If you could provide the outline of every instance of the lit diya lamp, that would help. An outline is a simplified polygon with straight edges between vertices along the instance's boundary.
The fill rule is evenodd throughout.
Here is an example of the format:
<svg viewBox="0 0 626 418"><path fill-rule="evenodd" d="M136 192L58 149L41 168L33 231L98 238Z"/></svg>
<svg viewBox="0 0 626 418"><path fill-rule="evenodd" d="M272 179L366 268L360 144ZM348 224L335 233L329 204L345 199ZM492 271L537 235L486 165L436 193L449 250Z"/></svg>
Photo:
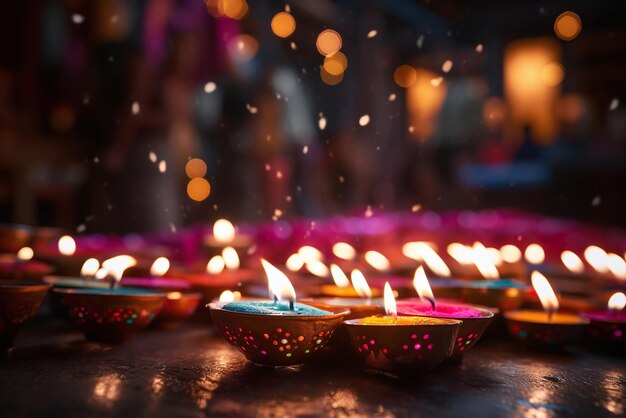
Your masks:
<svg viewBox="0 0 626 418"><path fill-rule="evenodd" d="M23 283L12 280L0 280L0 350L4 350L11 347L21 325L35 315L41 304L50 286L45 284Z"/></svg>
<svg viewBox="0 0 626 418"><path fill-rule="evenodd" d="M619 255L614 253L609 253L598 246L592 245L584 249L584 257L591 268L587 270L593 282L593 290L596 294L597 299L605 301L608 296L617 291L626 291L626 260Z"/></svg>
<svg viewBox="0 0 626 418"><path fill-rule="evenodd" d="M56 247L52 250L49 246L45 246L41 251L38 251L38 258L53 265L57 274L71 276L76 275L84 261L85 257L76 256L77 248L76 240L69 235L64 235L57 239Z"/></svg>
<svg viewBox="0 0 626 418"><path fill-rule="evenodd" d="M398 304L398 311L399 315L414 316L419 315L434 318L441 318L462 320L463 322L459 330L458 336L455 342L453 356L459 356L474 346L478 341L494 317L494 313L488 309L459 304L446 303L448 304L436 303L435 297L429 283L423 267L417 267L414 277L414 286L420 299L427 303L417 303L413 301L403 301Z"/></svg>
<svg viewBox="0 0 626 418"><path fill-rule="evenodd" d="M558 312L559 302L548 280L539 272L533 271L531 275L532 284L544 309L543 311L531 310L514 310L505 312L509 333L518 340L539 346L554 346L574 342L582 336L585 327L589 322L589 320L574 313Z"/></svg>
<svg viewBox="0 0 626 418"><path fill-rule="evenodd" d="M212 303L208 305L215 324L226 341L240 350L248 359L256 364L266 366L293 366L305 363L328 342L335 329L349 312L347 309L327 306L323 309L316 307L314 303L297 303L295 290L288 278L278 269L265 260L261 261L267 276L271 301L237 301L225 303Z"/></svg>
<svg viewBox="0 0 626 418"><path fill-rule="evenodd" d="M451 269L453 276L466 279L479 280L484 278L484 268L479 263L485 260L497 267L501 274L506 277L522 277L526 272L526 268L522 260L522 252L517 246L510 244L503 246L499 249L492 247L487 247L480 242L476 242L472 245L466 245L455 242L447 245L447 252L453 262ZM476 259L478 256L480 259L478 264Z"/></svg>
<svg viewBox="0 0 626 418"><path fill-rule="evenodd" d="M437 289L439 295L443 297L457 299L461 299L461 290L464 285L463 281L455 278L451 278L451 271L445 262L434 249L432 244L425 242L418 241L414 242L408 242L403 245L402 250L404 256L417 262L421 265L426 266L436 277L433 281L432 286ZM409 291L413 292L409 280Z"/></svg>
<svg viewBox="0 0 626 418"><path fill-rule="evenodd" d="M304 245L298 249L298 251L290 255L286 261L285 267L290 271L297 274L291 276L293 281L297 282L299 288L302 293L302 287L307 287L322 285L330 275L330 269L325 263L325 258L322 252L315 247L308 245ZM304 289L306 292L308 289Z"/></svg>
<svg viewBox="0 0 626 418"><path fill-rule="evenodd" d="M607 305L607 310L586 312L581 315L591 320L587 328L587 334L595 341L602 344L602 348L624 352L622 351L626 346L626 312L623 310L626 305L626 295L621 292L615 292L609 299Z"/></svg>
<svg viewBox="0 0 626 418"><path fill-rule="evenodd" d="M250 249L253 243L252 236L240 233L238 234L234 225L228 219L217 219L213 225L212 231L212 235L207 235L204 240L204 244L208 248L211 255L216 255L221 253L224 248L231 247L242 253L244 253Z"/></svg>
<svg viewBox="0 0 626 418"><path fill-rule="evenodd" d="M157 291L166 292L166 298L162 308L157 318L157 322L166 322L182 320L191 316L196 310L202 299L202 293L190 291L191 285L187 282L180 279L164 278L170 267L170 262L168 258L164 257L158 257L152 264L150 268L150 277L144 278L124 277L121 281L122 286L149 289Z"/></svg>
<svg viewBox="0 0 626 418"><path fill-rule="evenodd" d="M107 275L102 279L108 281L110 287L105 289L87 288L57 288L52 291L58 294L62 303L67 309L72 320L83 332L88 340L107 342L121 342L142 329L154 319L162 307L165 299L165 294L150 290L116 287L126 269L136 264L136 260L132 257L127 255L120 255L104 261L99 271L105 271Z"/></svg>
<svg viewBox="0 0 626 418"><path fill-rule="evenodd" d="M399 316L393 291L390 285L386 283L384 289L384 296L385 316L379 315L343 321L356 355L365 363L367 367L376 371L401 375L418 373L431 370L453 354L455 342L462 323L460 320L419 316Z"/></svg>
<svg viewBox="0 0 626 418"><path fill-rule="evenodd" d="M54 269L49 264L33 259L34 255L34 250L30 247L23 247L14 254L0 254L0 277L5 278L27 280L33 280L38 281L44 276L51 273Z"/></svg>

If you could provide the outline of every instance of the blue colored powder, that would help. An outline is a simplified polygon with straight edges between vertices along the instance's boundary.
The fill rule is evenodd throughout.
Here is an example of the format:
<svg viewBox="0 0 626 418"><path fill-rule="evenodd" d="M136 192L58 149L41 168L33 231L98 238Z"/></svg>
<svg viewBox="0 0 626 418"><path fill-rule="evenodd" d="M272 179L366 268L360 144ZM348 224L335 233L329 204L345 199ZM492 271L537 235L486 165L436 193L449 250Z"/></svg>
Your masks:
<svg viewBox="0 0 626 418"><path fill-rule="evenodd" d="M494 280L484 280L469 282L467 286L474 288L497 288L495 289L504 288L512 288L523 289L527 287L527 285L521 282L515 280L507 279L496 279Z"/></svg>
<svg viewBox="0 0 626 418"><path fill-rule="evenodd" d="M297 303L294 304L294 310L290 310L289 306L289 302L280 301L275 303L271 301L241 301L237 302L232 302L223 306L223 309L231 311L254 314L265 314L272 315L293 316L304 315L317 316L332 315L332 312L319 309L305 304Z"/></svg>

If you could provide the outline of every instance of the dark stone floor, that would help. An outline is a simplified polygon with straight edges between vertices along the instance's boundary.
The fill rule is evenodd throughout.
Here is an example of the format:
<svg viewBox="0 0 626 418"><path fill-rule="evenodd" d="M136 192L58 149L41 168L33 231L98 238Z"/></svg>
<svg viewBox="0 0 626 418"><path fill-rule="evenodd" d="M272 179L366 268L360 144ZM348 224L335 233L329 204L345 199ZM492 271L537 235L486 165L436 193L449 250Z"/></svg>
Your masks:
<svg viewBox="0 0 626 418"><path fill-rule="evenodd" d="M366 373L341 361L325 360L306 366L298 373L256 367L216 335L211 324L191 323L172 329L149 329L123 345L108 345L85 342L81 335L62 321L39 318L18 336L17 346L0 363L0 417L71 417L75 416L98 417L251 416L324 416L333 417L362 416L485 417L624 416L626 405L626 358L595 354L579 349L559 354L531 352L508 341L489 340L481 342L465 356L463 363L441 367L424 376L401 380Z"/></svg>

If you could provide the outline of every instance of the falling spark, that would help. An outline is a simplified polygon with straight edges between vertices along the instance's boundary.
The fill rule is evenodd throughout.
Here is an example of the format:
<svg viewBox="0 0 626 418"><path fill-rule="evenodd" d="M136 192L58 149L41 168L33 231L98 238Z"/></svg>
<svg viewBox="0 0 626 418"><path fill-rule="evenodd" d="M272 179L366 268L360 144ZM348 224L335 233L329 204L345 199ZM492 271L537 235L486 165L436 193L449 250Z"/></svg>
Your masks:
<svg viewBox="0 0 626 418"><path fill-rule="evenodd" d="M420 35L417 40L417 47L421 49L423 45L424 39L424 35Z"/></svg>
<svg viewBox="0 0 626 418"><path fill-rule="evenodd" d="M152 163L156 163L157 161L157 155L152 151L150 151L149 154L149 159Z"/></svg>
<svg viewBox="0 0 626 418"><path fill-rule="evenodd" d="M283 177L283 173L281 171L277 171L276 174L276 178L278 179L282 179Z"/></svg>
<svg viewBox="0 0 626 418"><path fill-rule="evenodd" d="M140 106L138 102L133 102L131 110L133 115L137 115L140 111Z"/></svg>
<svg viewBox="0 0 626 418"><path fill-rule="evenodd" d="M246 108L251 114L255 114L258 113L258 108L255 107L249 104L246 104Z"/></svg>
<svg viewBox="0 0 626 418"><path fill-rule="evenodd" d="M593 207L597 207L598 206L601 204L601 197L599 196L595 196L592 200L591 204Z"/></svg>
<svg viewBox="0 0 626 418"><path fill-rule="evenodd" d="M482 53L483 51L483 44L477 44L475 50L478 53Z"/></svg>
<svg viewBox="0 0 626 418"><path fill-rule="evenodd" d="M274 216L279 217L281 217L283 214L282 210L278 209L275 209L274 212Z"/></svg>
<svg viewBox="0 0 626 418"><path fill-rule="evenodd" d="M320 112L319 122L318 120L318 125L320 130L324 130L327 124L327 121L325 117Z"/></svg>
<svg viewBox="0 0 626 418"><path fill-rule="evenodd" d="M373 214L373 212L371 206L368 205L364 214L367 218L371 217Z"/></svg>
<svg viewBox="0 0 626 418"><path fill-rule="evenodd" d="M86 225L84 224L79 224L76 229L77 233L81 233L85 231L86 229Z"/></svg>
<svg viewBox="0 0 626 418"><path fill-rule="evenodd" d="M72 18L73 23L78 24L79 24L83 23L85 19L83 15L79 14L74 14L73 13Z"/></svg>
<svg viewBox="0 0 626 418"><path fill-rule="evenodd" d="M415 131L415 130L414 126L409 126L408 128L408 132L410 133L414 133Z"/></svg>
<svg viewBox="0 0 626 418"><path fill-rule="evenodd" d="M289 4L285 4L285 12L290 13L291 11L290 5Z"/></svg>
<svg viewBox="0 0 626 418"><path fill-rule="evenodd" d="M165 160L161 160L159 163L159 164L158 168L161 173L165 173L167 170L167 164Z"/></svg>
<svg viewBox="0 0 626 418"><path fill-rule="evenodd" d="M366 115L361 116L359 120L359 125L363 127L369 124L370 120L370 119L369 115L365 114Z"/></svg>
<svg viewBox="0 0 626 418"><path fill-rule="evenodd" d="M303 152L302 150L303 154L307 155L306 154L308 153L309 149L307 145L306 144L303 148Z"/></svg>
<svg viewBox="0 0 626 418"><path fill-rule="evenodd" d="M412 206L411 211L414 212L418 212L420 209L421 211L422 205L418 204L416 204Z"/></svg>
<svg viewBox="0 0 626 418"><path fill-rule="evenodd" d="M613 98L608 109L612 111L616 109L619 105L619 99L617 98Z"/></svg>
<svg viewBox="0 0 626 418"><path fill-rule="evenodd" d="M296 49L297 51L297 46L295 42L292 41L290 44L291 49L295 51Z"/></svg>
<svg viewBox="0 0 626 418"><path fill-rule="evenodd" d="M345 181L345 180L344 176L338 176L338 179L340 183L344 183Z"/></svg>
<svg viewBox="0 0 626 418"><path fill-rule="evenodd" d="M204 87L205 94L206 93L211 93L215 91L217 87L215 83L213 82L207 82Z"/></svg>
<svg viewBox="0 0 626 418"><path fill-rule="evenodd" d="M443 63L442 67L442 71L445 73L448 73L452 69L453 63L451 60L447 60Z"/></svg>
<svg viewBox="0 0 626 418"><path fill-rule="evenodd" d="M431 79L431 84L436 87L440 85L443 81L443 77L439 77Z"/></svg>
<svg viewBox="0 0 626 418"><path fill-rule="evenodd" d="M377 30L372 30L368 32L367 36L369 39L373 38L377 36Z"/></svg>
<svg viewBox="0 0 626 418"><path fill-rule="evenodd" d="M389 101L392 102L396 100L396 95L395 93L391 93L388 98Z"/></svg>

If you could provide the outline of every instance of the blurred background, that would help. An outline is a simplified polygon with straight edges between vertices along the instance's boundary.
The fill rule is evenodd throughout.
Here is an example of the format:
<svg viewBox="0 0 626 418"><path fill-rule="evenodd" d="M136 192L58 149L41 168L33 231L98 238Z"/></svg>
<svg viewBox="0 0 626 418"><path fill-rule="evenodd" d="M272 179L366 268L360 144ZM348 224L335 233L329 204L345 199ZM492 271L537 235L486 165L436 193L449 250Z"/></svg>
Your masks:
<svg viewBox="0 0 626 418"><path fill-rule="evenodd" d="M381 210L402 211L499 208L506 207L626 227L626 3L612 0L546 1L293 0L286 2L263 0L43 0L0 4L0 221L58 226L79 232L139 232L171 230L224 216L241 222Z"/></svg>

